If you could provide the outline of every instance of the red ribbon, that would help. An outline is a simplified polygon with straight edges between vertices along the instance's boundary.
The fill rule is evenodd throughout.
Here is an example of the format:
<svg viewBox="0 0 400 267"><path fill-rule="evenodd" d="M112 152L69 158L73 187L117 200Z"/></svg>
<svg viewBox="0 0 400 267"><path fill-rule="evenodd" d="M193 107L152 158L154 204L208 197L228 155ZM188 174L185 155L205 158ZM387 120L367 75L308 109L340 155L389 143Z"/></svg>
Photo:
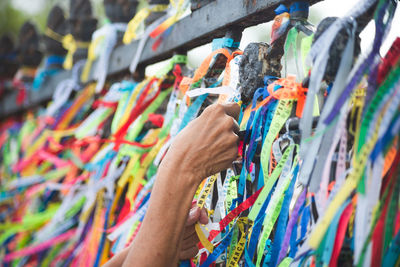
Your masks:
<svg viewBox="0 0 400 267"><path fill-rule="evenodd" d="M153 78L147 85L143 92L141 94L127 121L120 127L114 135L116 145L115 146L114 150L116 151L118 150L120 145L127 142L130 143L129 141L124 141L124 137L127 132L129 127L144 110L156 99L160 92L160 90L157 91L157 92L150 100L146 101L145 100L149 92L152 85L158 80L157 78Z"/></svg>
<svg viewBox="0 0 400 267"><path fill-rule="evenodd" d="M94 108L98 108L100 106L106 107L114 109L116 109L118 105L118 102L109 102L101 100L97 100L93 102L92 107Z"/></svg>
<svg viewBox="0 0 400 267"><path fill-rule="evenodd" d="M153 114L149 114L148 119L152 124L159 128L161 128L163 125L164 121L164 117L160 114L155 114L151 113Z"/></svg>
<svg viewBox="0 0 400 267"><path fill-rule="evenodd" d="M386 189L389 185L389 191L384 205L383 210L373 232L372 239L372 251L371 253L372 257L371 262L371 266L381 266L382 259L383 235L385 227L385 223L387 210L390 202L394 187L394 182L395 184L397 178L395 174L399 165L400 161L400 152L398 152L390 169L388 177L383 181L386 182L382 188L381 195Z"/></svg>
<svg viewBox="0 0 400 267"><path fill-rule="evenodd" d="M63 242L64 242L69 239L75 234L76 230L77 229L72 229L67 232L60 235L44 242L37 245L32 246L24 248L20 250L13 252L4 256L3 262L8 262L13 260L19 258L37 253L50 247L53 245Z"/></svg>
<svg viewBox="0 0 400 267"><path fill-rule="evenodd" d="M378 74L378 82L379 84L383 82L383 81L386 77L388 73L396 64L400 59L400 39L398 36L397 38L392 45L390 49L387 53L379 67Z"/></svg>
<svg viewBox="0 0 400 267"><path fill-rule="evenodd" d="M208 240L211 241L224 229L228 226L229 223L241 213L251 207L255 202L262 189L261 187L260 189L251 196L248 198L237 207L225 216L219 223L220 229L218 230L211 230L209 235Z"/></svg>
<svg viewBox="0 0 400 267"><path fill-rule="evenodd" d="M350 202L345 209L342 214L339 223L333 249L329 266L332 267L338 266L337 265L338 258L344 241L344 240L348 224L354 209L353 204Z"/></svg>

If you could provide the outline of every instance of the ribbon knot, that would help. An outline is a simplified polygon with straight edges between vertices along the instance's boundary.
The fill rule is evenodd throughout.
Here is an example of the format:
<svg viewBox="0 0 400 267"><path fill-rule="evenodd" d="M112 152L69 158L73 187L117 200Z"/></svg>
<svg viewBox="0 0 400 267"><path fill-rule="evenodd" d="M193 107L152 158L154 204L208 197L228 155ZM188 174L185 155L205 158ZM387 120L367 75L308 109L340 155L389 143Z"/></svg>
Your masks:
<svg viewBox="0 0 400 267"><path fill-rule="evenodd" d="M69 35L64 36L62 40L62 44L64 48L68 51L64 62L63 65L64 68L68 70L72 69L73 63L73 56L77 49L77 44L72 34L67 34Z"/></svg>

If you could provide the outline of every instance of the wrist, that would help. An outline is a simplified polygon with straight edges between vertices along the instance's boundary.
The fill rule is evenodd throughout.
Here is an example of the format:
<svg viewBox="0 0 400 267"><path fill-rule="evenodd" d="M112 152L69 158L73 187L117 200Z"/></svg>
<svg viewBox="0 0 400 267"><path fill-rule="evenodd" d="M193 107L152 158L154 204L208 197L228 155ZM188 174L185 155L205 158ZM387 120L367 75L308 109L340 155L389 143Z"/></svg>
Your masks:
<svg viewBox="0 0 400 267"><path fill-rule="evenodd" d="M162 161L159 167L159 172L166 174L171 174L169 175L163 175L163 177L173 177L173 180L167 182L171 183L176 183L185 190L195 191L199 185L202 177L197 173L196 173L192 167L187 164L184 160L182 160L178 157L176 157L168 152L164 159Z"/></svg>

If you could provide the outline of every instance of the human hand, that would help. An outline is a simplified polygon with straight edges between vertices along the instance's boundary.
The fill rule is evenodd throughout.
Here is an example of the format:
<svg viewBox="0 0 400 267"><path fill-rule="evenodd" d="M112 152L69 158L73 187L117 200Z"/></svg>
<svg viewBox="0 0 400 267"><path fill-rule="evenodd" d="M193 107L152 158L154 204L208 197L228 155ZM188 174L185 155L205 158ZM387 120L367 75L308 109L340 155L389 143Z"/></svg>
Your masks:
<svg viewBox="0 0 400 267"><path fill-rule="evenodd" d="M183 238L180 244L179 255L179 260L188 260L196 256L199 250L197 246L199 240L197 234L195 230L195 225L198 221L202 224L208 224L208 219L207 212L204 208L201 209L195 205L190 211L187 219L185 229L183 234Z"/></svg>
<svg viewBox="0 0 400 267"><path fill-rule="evenodd" d="M162 164L171 166L179 171L188 174L187 177L194 177L196 183L200 183L204 178L229 168L238 155L239 127L236 121L240 111L239 104L233 103L231 104L214 104L206 108L200 116L191 122L177 135L164 159Z"/></svg>

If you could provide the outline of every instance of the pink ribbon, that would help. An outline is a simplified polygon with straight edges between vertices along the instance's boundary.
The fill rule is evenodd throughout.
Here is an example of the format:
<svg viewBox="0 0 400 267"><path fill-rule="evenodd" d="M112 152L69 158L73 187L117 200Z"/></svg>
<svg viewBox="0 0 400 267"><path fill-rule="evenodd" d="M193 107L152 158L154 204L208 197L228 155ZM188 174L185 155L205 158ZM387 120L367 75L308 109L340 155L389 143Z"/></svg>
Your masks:
<svg viewBox="0 0 400 267"><path fill-rule="evenodd" d="M67 232L46 241L40 244L33 246L27 247L23 249L13 252L4 256L3 262L9 262L15 259L20 258L34 254L35 254L48 248L54 245L65 241L69 239L75 234L76 230L77 229L72 229Z"/></svg>

